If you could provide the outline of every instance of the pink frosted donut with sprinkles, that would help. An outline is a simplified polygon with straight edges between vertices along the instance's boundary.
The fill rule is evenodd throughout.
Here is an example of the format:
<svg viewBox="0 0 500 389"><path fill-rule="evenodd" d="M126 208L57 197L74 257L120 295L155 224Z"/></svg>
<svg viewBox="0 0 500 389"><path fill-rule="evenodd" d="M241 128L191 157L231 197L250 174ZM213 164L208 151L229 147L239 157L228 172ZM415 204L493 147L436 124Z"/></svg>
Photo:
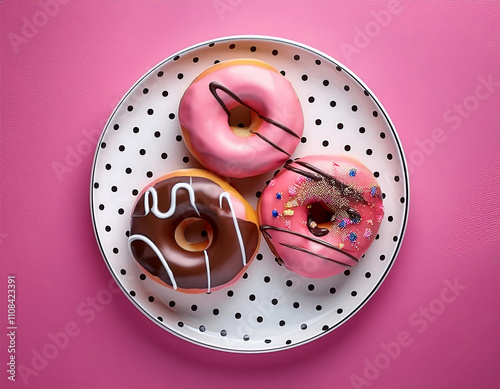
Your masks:
<svg viewBox="0 0 500 389"><path fill-rule="evenodd" d="M357 264L373 242L383 219L384 212L381 188L373 174L368 168L354 158L343 156L308 156L300 159L287 161L283 168L268 184L259 198L258 209L261 232L278 262L299 275L311 278L323 278L333 276Z"/></svg>
<svg viewBox="0 0 500 389"><path fill-rule="evenodd" d="M179 120L182 134L187 148L200 163L210 170L222 176L242 178L258 175L282 166L295 150L303 134L304 120L301 105L292 85L278 70L263 61L252 59L235 59L221 62L206 69L187 88L180 102L179 111Z"/></svg>

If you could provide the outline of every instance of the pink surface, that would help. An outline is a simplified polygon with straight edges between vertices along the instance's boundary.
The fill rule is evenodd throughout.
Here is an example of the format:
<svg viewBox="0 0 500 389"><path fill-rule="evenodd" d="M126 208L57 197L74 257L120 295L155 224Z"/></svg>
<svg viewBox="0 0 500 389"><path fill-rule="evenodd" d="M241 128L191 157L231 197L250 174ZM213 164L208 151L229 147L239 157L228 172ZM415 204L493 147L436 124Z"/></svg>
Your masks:
<svg viewBox="0 0 500 389"><path fill-rule="evenodd" d="M500 306L498 286L500 279L499 136L500 108L500 3L492 1L432 2L358 2L238 0L189 1L5 1L0 1L0 107L1 111L0 186L0 324L7 335L7 274L16 276L16 382L8 381L9 336L0 336L0 387L8 388L372 388L499 388L500 340ZM388 111L401 137L411 171L411 212L405 239L393 269L374 297L350 321L321 339L284 352L258 355L236 355L209 350L180 340L151 323L116 287L95 243L89 211L89 184L93 152L105 122L120 98L147 70L174 52L201 41L235 34L261 34L293 39L324 51L349 67L372 89Z"/></svg>

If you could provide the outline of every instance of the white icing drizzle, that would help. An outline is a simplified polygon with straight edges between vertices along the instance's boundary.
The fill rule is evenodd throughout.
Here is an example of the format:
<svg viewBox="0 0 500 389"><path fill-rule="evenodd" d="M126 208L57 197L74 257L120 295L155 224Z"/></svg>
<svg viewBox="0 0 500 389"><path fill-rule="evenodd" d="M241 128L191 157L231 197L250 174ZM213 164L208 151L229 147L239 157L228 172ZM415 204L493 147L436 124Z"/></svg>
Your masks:
<svg viewBox="0 0 500 389"><path fill-rule="evenodd" d="M237 235L239 243L242 256L243 264L245 267L246 263L246 257L244 245L240 230L238 224L230 198L230 196L228 192L223 192L219 197L220 208L222 208L222 200L224 197L227 201L231 212L234 225Z"/></svg>
<svg viewBox="0 0 500 389"><path fill-rule="evenodd" d="M136 240L142 241L149 245L149 246L155 253L166 270L172 284L173 289L177 289L177 285L173 274L167 263L167 262L158 248L150 239L142 235L138 234L131 235L128 240L130 251L131 249L131 243Z"/></svg>
<svg viewBox="0 0 500 389"><path fill-rule="evenodd" d="M210 267L210 263L207 251L206 250L202 250L204 251L206 268L207 276L207 292L205 293L209 293L211 292L210 287L211 289L211 284Z"/></svg>
<svg viewBox="0 0 500 389"><path fill-rule="evenodd" d="M191 204L199 216L201 216L196 206L195 201L195 194L192 186L192 182L190 179L190 183L178 183L173 186L171 192L171 204L169 209L166 213L161 212L158 208L158 195L156 190L153 186L147 189L144 195L144 200L145 216L151 211L157 218L164 219L168 218L174 214L176 206L176 194L178 190L182 188L187 190L189 194L189 199ZM153 204L150 209L149 202L149 194L151 194Z"/></svg>

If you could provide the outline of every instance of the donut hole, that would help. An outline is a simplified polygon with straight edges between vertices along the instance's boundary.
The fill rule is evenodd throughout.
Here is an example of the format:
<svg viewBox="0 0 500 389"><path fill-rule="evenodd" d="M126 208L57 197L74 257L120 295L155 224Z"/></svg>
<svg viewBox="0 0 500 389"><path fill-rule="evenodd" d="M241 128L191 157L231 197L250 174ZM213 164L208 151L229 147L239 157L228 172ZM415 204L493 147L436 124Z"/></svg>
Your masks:
<svg viewBox="0 0 500 389"><path fill-rule="evenodd" d="M309 229L314 235L319 236L323 236L327 234L330 230L332 226L332 218L334 215L328 207L327 205L322 202L319 201L311 203L307 208L308 212L307 224Z"/></svg>
<svg viewBox="0 0 500 389"><path fill-rule="evenodd" d="M174 234L176 243L184 250L192 252L196 252L206 250L211 245L213 238L213 232L212 228L208 222L200 218L193 217L185 219L179 223L175 230Z"/></svg>
<svg viewBox="0 0 500 389"><path fill-rule="evenodd" d="M228 123L234 134L240 137L247 137L252 135L252 131L256 129L260 124L262 120L258 116L254 111L247 107L243 105L237 105L229 110Z"/></svg>

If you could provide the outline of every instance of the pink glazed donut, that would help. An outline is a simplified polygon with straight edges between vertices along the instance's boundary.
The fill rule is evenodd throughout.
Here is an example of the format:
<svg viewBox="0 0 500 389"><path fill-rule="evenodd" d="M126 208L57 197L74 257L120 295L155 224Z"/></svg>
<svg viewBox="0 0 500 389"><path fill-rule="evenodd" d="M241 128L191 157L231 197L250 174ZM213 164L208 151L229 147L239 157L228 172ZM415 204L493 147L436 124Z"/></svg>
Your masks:
<svg viewBox="0 0 500 389"><path fill-rule="evenodd" d="M181 130L186 146L196 159L208 169L220 175L238 178L250 177L267 172L280 166L292 155L300 140L303 132L304 122L301 106L295 91L289 81L274 68L266 63L255 59L236 59L222 62L210 67L198 76L186 90L180 102L179 115Z"/></svg>
<svg viewBox="0 0 500 389"><path fill-rule="evenodd" d="M378 231L384 214L381 190L372 172L357 160L343 156L308 156L294 161L289 160L281 171L269 183L259 198L258 209L261 230L270 248L280 264L284 264L288 269L308 278L323 278L337 274L357 264L362 255L367 251Z"/></svg>

